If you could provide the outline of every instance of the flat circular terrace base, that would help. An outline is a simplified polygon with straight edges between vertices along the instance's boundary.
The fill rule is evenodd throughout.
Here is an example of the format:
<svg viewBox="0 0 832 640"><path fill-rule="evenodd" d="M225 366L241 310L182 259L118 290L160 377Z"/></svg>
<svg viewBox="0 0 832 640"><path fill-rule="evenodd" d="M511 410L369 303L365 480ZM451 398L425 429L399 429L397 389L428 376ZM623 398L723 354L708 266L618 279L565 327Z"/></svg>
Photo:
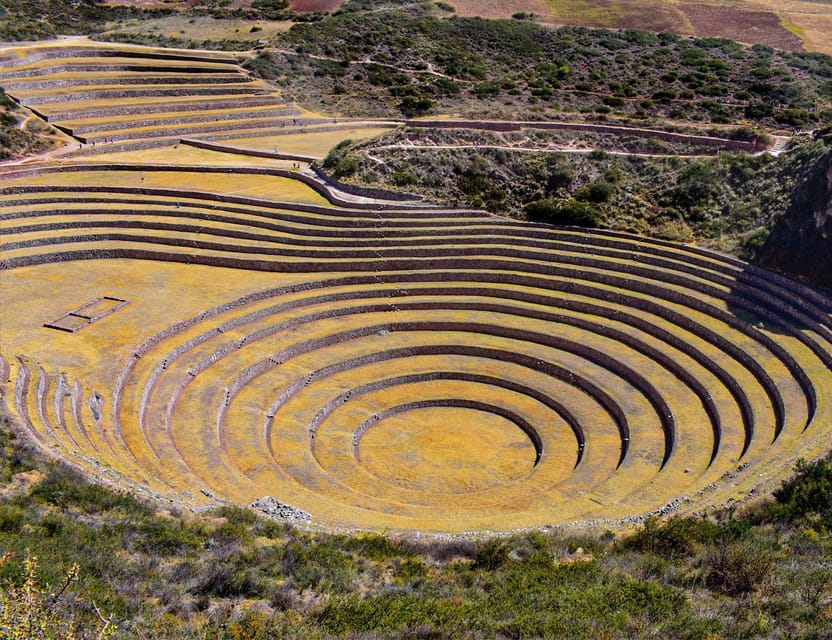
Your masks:
<svg viewBox="0 0 832 640"><path fill-rule="evenodd" d="M536 450L528 435L509 419L486 411L445 407L431 407L395 414L377 423L362 436L358 449L362 466L381 481L402 487L424 491L437 496L481 491L512 483L533 470L537 456Z"/></svg>

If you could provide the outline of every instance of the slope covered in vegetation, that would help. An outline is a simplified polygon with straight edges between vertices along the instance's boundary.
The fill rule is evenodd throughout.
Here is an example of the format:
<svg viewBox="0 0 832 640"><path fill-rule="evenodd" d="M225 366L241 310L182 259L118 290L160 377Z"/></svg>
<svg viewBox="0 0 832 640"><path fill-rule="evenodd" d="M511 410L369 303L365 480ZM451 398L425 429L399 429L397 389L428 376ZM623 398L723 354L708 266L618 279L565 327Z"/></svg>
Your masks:
<svg viewBox="0 0 832 640"><path fill-rule="evenodd" d="M568 114L623 116L643 122L659 119L721 123L751 122L760 124L796 127L832 118L832 59L821 54L787 53L760 45L749 48L721 38L692 39L634 29L615 31L569 27L554 29L523 20L484 20L476 18L443 18L430 3L367 12L357 3L348 3L338 13L319 22L295 26L275 43L279 51L261 53L250 68L279 82L293 99L345 113L419 115L433 111L463 113L491 118L542 119Z"/></svg>

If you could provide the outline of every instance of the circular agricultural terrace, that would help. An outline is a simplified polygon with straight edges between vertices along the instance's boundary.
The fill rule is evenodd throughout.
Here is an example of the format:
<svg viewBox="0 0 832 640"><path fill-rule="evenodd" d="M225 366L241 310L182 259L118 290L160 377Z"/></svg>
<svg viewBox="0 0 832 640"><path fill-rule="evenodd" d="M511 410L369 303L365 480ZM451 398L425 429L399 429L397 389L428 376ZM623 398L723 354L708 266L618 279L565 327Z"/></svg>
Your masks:
<svg viewBox="0 0 832 640"><path fill-rule="evenodd" d="M135 261L151 272L157 263L230 268L242 283L249 274L271 274L275 282L182 315L171 300L168 321L159 329L137 325L123 344L106 388L4 347L0 378L9 379L7 399L38 439L88 469L189 503L225 500L246 504L266 494L328 526L457 531L510 528L642 516L671 504L689 512L741 499L784 476L798 457L820 452L829 436L832 390L832 300L808 288L735 259L690 247L615 233L554 228L489 217L480 212L397 204L320 206L223 195L201 191L104 186L74 188L50 183L48 170L36 182L3 187L3 266L13 272L60 264L70 273L78 261ZM118 302L97 300L104 316L94 324L104 336ZM67 336L84 336L86 324ZM76 310L74 318L98 314Z"/></svg>
<svg viewBox="0 0 832 640"><path fill-rule="evenodd" d="M215 147L218 140L260 140L255 149L273 148L308 128L319 134L388 123L333 121L298 110L226 55L63 41L1 51L3 86L22 104L75 138L77 156L104 157L104 162L27 163L4 171L0 188L0 401L44 448L109 481L184 504L250 503L267 495L284 504L279 513L331 526L444 531L497 530L581 521L616 521L676 508L689 513L725 505L777 486L798 458L827 450L832 426L832 299L728 256L618 233L561 229L496 218L484 213L334 193L313 175L275 157L256 162L229 147L219 164L180 143L184 137ZM158 147L166 164L149 164L123 155Z"/></svg>

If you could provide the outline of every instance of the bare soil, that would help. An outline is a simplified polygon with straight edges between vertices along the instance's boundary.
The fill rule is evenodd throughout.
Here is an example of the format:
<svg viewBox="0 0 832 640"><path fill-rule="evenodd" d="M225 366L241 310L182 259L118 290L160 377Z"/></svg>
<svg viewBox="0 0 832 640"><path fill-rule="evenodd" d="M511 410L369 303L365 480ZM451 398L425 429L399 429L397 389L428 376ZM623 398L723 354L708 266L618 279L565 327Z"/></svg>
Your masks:
<svg viewBox="0 0 832 640"><path fill-rule="evenodd" d="M485 18L508 18L517 12L534 13L536 18L546 21L551 17L551 10L543 0L506 0L502 2L489 2L485 3L481 0L453 0L448 3L456 7L456 14L462 17L468 17L479 16Z"/></svg>
<svg viewBox="0 0 832 640"><path fill-rule="evenodd" d="M799 37L782 27L780 17L771 12L743 10L728 6L683 2L678 6L693 26L696 36L709 36L724 37L750 44L765 44L784 50L795 51L803 49L803 44Z"/></svg>
<svg viewBox="0 0 832 640"><path fill-rule="evenodd" d="M345 0L292 0L290 3L290 8L294 11L298 13L325 12L329 12L333 11L343 4Z"/></svg>

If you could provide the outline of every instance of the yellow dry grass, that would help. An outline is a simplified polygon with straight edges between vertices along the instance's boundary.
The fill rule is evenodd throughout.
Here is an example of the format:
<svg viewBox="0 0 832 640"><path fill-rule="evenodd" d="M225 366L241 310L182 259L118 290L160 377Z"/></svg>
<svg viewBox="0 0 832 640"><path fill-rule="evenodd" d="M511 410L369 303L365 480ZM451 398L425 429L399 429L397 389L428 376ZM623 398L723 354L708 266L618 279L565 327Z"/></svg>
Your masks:
<svg viewBox="0 0 832 640"><path fill-rule="evenodd" d="M281 410L269 443L253 429L279 389L309 372L376 349L378 338L367 338L291 360L273 374L252 381L232 405L220 433L211 435L222 387L249 363L291 344L341 330L399 319L386 313L355 315L349 320L323 320L262 339L225 358L177 402L173 423L163 430L141 428L135 412L157 357L143 357L135 380L125 389L122 431L115 434L110 421L99 429L66 429L73 437L41 436L84 465L94 459L133 482L199 502L198 487L244 503L278 487L281 498L311 512L322 522L450 530L504 528L588 517L595 512L614 518L649 508L674 485L679 492L716 481L725 467L707 468L709 429L707 420L687 390L650 361L613 342L594 344L633 366L673 400L677 419L686 428L671 465L657 475L662 439L648 405L603 372L566 353L535 347L538 356L583 373L616 393L628 414L642 417L631 425L634 450L625 465L615 472L616 446L613 428L596 405L585 399L580 417L591 443L582 466L574 474L575 443L566 426L536 402L516 397L502 389L472 382L410 384L366 394L336 411L322 424L312 459L303 426L334 393L403 372L382 362L311 384ZM112 403L112 383L140 340L206 308L245 293L310 277L247 273L244 279L232 270L125 260L17 269L3 275L3 342L28 357L29 370L46 369L49 375L39 388L55 392L59 373L69 380L81 380L87 396L96 392ZM532 471L534 452L527 437L511 421L472 409L424 408L381 421L362 436L359 463L348 454L355 425L378 408L444 396L509 406L543 431L545 442L563 444L545 449L540 468ZM429 372L448 367L527 383L568 401L575 389L503 363L431 357L408 363L406 372ZM40 324L104 293L128 299L130 306L74 335L42 329ZM211 350L201 349L169 365L148 408L151 427L165 413L166 401L186 372ZM429 334L391 334L383 338L385 347L466 342L459 334L436 332ZM772 449L764 429L748 456L771 474ZM481 319L516 328L553 331L549 324L506 315ZM401 313L401 319L477 320L470 313L448 312ZM54 426L61 420L50 402L45 412L32 394L27 405L30 415ZM788 452L806 445L791 425L775 449ZM504 338L482 336L477 342L489 348L527 349ZM254 325L222 333L223 341L238 339L258 328ZM741 437L727 433L727 456L736 455ZM584 340L579 330L561 324L556 334ZM799 345L783 342L805 362L812 359ZM188 329L177 343L206 331L208 327ZM714 327L739 344L748 340L721 327ZM694 362L684 364L702 380L709 378ZM281 315L269 314L259 323L263 326L281 321ZM743 381L751 396L758 397L753 381ZM716 398L731 416L730 398ZM265 300L234 315L267 307ZM549 489L539 494L540 478L548 478ZM783 385L789 407L799 404ZM32 286L45 294L32 301ZM777 362L766 365L778 379ZM298 315L287 309L283 322ZM328 308L323 303L302 313Z"/></svg>
<svg viewBox="0 0 832 640"><path fill-rule="evenodd" d="M177 109L173 112L147 113L141 115L141 121L150 121L168 119L175 117L185 120L193 116L214 116L218 118L227 118L235 114L255 112L260 116L277 115L284 105L255 105L250 107L195 110ZM126 125L136 122L137 118L136 113L80 118L66 118L61 122L70 128L100 124L111 124L122 123Z"/></svg>
<svg viewBox="0 0 832 640"><path fill-rule="evenodd" d="M289 29L293 23L288 21L279 21L261 20L255 21L235 19L218 19L202 16L187 16L174 15L150 20L127 20L120 23L110 25L104 35L121 34L149 34L198 42L228 40L256 42L261 39L269 39Z"/></svg>
<svg viewBox="0 0 832 640"><path fill-rule="evenodd" d="M773 11L781 17L783 26L797 35L803 42L806 50L832 55L832 7L829 3L809 2L776 2L772 0L762 0L761 4Z"/></svg>
<svg viewBox="0 0 832 640"><path fill-rule="evenodd" d="M213 109L207 108L206 111L224 109L215 105L231 101L245 99L246 96L232 95L209 95L207 96L175 96L153 97L138 97L120 98L118 104L129 107L136 108L158 104L162 101L169 106L168 114L177 113L179 109L187 110L195 104L211 105ZM38 111L43 113L48 117L57 114L66 114L65 118L75 120L72 113L92 111L112 107L114 103L112 99L76 100L68 95L66 100L46 103L37 106Z"/></svg>
<svg viewBox="0 0 832 640"><path fill-rule="evenodd" d="M161 102L170 97L176 102L181 100L198 101L205 99L242 99L241 94L231 92L240 87L252 94L268 87L263 81L254 80L238 85L222 85L229 90L229 94L188 94L189 89L198 91L206 85L198 84L189 84L186 80L179 85L155 84L149 83L133 87L120 84L105 84L78 86L73 88L73 93L68 95L66 87L58 85L45 88L17 90L16 92L24 103L31 100L55 97L62 97L66 100L51 102L45 104L63 104L67 102L76 102L98 106L105 106L108 102L112 104L113 98L87 100L83 98L84 94L99 91L147 91L160 90L171 91L178 90L182 91L182 95L146 96L139 95L122 97L117 98L125 104L129 105L135 102L143 104L149 101Z"/></svg>
<svg viewBox="0 0 832 640"><path fill-rule="evenodd" d="M359 140L371 138L389 131L392 127L338 129L336 130L310 130L305 133L269 136L246 137L242 135L238 138L223 140L222 143L249 149L259 150L276 151L283 153L306 155L321 158L325 157L331 148L346 139Z"/></svg>
<svg viewBox="0 0 832 640"><path fill-rule="evenodd" d="M173 50L166 48L120 43L116 45L109 42L92 40L87 36L73 35L71 36L60 36L51 40L45 40L32 43L27 43L23 45L7 44L0 49L4 53L8 52L12 55L21 59L28 57L34 53L49 49L62 48L70 49L75 48L112 50L114 46L123 51L132 51L152 54L157 53L168 53ZM200 54L214 59L218 62L235 62L233 55L213 50L201 50L196 48L187 50L186 55ZM193 66L194 62L177 61L184 64ZM173 63L177 62L165 60L163 64Z"/></svg>
<svg viewBox="0 0 832 640"><path fill-rule="evenodd" d="M101 186L116 185L126 187L204 190L219 192L229 195L253 197L296 202L302 202L321 205L328 205L327 201L320 195L302 183L286 178L270 176L229 173L205 173L182 171L98 171L91 170L79 172L59 172L42 174L37 176L8 180L3 183L9 186L28 184L33 185L50 185L58 189L62 186ZM169 157L168 163L176 160Z"/></svg>

